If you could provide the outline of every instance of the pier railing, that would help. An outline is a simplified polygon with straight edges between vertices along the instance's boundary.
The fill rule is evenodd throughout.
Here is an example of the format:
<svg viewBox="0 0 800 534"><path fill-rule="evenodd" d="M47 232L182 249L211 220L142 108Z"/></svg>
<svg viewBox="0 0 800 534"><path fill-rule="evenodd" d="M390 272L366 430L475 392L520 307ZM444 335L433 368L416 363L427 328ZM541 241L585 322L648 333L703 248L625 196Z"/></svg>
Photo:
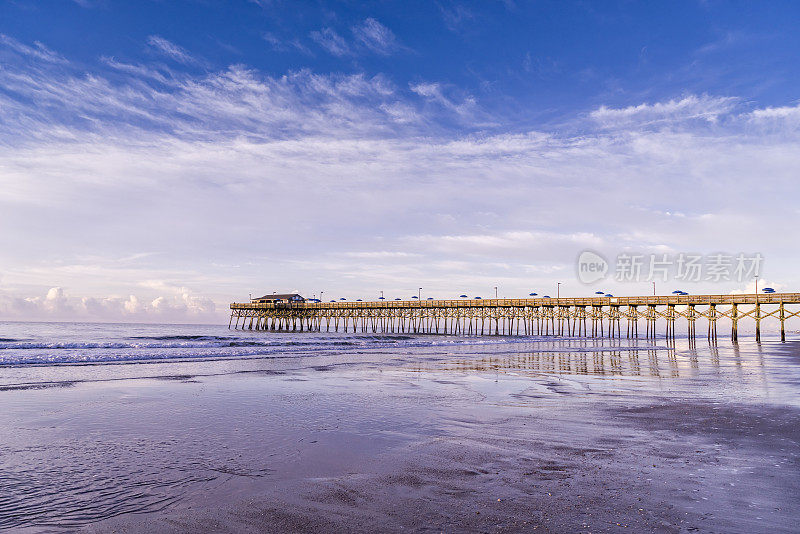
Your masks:
<svg viewBox="0 0 800 534"><path fill-rule="evenodd" d="M709 339L716 339L718 322L725 319L730 323L732 340L737 340L740 322L746 319L754 321L756 339L760 341L762 321L772 318L779 322L781 339L785 341L785 323L788 319L800 317L800 309L790 309L789 305L800 305L800 293L772 293L764 294L542 298L516 299L484 299L277 303L232 303L229 327L256 330L285 331L343 331L383 333L416 333L482 335L498 335L621 336L621 323L625 321L627 337L637 337L639 323L644 321L646 337L655 337L658 322L664 323L666 335L674 337L676 320L685 319L690 338L696 337L696 322L705 319Z"/></svg>

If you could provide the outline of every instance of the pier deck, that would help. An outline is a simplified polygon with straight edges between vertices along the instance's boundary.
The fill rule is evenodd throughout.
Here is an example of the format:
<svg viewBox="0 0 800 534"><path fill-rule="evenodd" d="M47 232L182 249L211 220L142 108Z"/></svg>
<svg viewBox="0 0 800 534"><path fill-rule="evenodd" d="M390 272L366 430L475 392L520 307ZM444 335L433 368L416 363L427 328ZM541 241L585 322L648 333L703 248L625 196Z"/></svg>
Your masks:
<svg viewBox="0 0 800 534"><path fill-rule="evenodd" d="M413 300L397 301L273 303L232 303L229 327L256 330L283 331L344 331L382 333L426 333L433 334L598 336L621 337L621 322L626 322L626 337L638 337L639 322L645 322L645 337L655 337L657 324L662 324L668 337L674 337L676 320L685 319L689 336L695 338L697 321L705 320L709 339L716 339L719 320L726 320L730 325L731 339L737 340L741 320L754 321L756 339L760 341L762 321L772 319L779 322L781 339L785 341L785 324L788 319L800 317L800 308L790 309L790 305L800 305L800 293L771 293L765 294L550 298L504 299Z"/></svg>

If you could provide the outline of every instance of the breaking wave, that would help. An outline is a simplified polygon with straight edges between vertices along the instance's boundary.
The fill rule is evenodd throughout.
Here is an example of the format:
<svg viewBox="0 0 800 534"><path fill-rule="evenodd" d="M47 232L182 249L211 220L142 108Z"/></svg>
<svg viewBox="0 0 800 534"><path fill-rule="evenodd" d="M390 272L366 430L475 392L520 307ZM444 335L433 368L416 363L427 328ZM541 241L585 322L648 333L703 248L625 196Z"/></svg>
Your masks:
<svg viewBox="0 0 800 534"><path fill-rule="evenodd" d="M535 336L493 337L470 337L443 335L388 334L305 332L281 333L269 332L231 331L219 326L139 325L54 325L48 325L49 330L30 329L18 332L9 327L6 332L13 335L0 337L0 366L125 363L177 360L270 358L296 358L321 353L331 354L342 353L358 354L363 352L384 349L399 351L440 347L452 347L462 353L470 352L469 346L507 345L507 349L497 346L495 352L518 351L519 343L535 343L546 340L551 342L560 338ZM581 346L575 350L592 351L591 346ZM574 350L566 346L562 350L567 351Z"/></svg>

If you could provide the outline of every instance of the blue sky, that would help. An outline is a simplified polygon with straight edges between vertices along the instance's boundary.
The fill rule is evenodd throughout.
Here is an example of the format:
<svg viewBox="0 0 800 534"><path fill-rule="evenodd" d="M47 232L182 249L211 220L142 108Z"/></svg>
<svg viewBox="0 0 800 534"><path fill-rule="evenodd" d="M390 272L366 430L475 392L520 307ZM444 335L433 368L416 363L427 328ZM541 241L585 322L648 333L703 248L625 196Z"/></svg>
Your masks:
<svg viewBox="0 0 800 534"><path fill-rule="evenodd" d="M338 2L125 2L84 0L4 3L0 6L0 186L0 318L212 321L223 315L227 301L258 291L295 291L367 298L382 290L408 298L420 284L435 297L488 293L498 284L506 296L520 296L561 282L566 295L594 292L574 279L575 257L588 248L612 259L621 253L763 253L765 281L780 289L797 290L797 238L773 229L797 225L800 44L796 25L800 8L793 2ZM684 289L724 293L745 290L747 284L703 282ZM622 294L645 293L647 286L606 281L602 288Z"/></svg>
<svg viewBox="0 0 800 534"><path fill-rule="evenodd" d="M554 120L601 105L619 106L674 97L683 93L704 93L741 98L764 105L781 105L796 99L800 38L795 30L800 10L795 2L518 2L340 2L123 2L88 0L77 3L59 0L50 2L5 2L0 20L0 31L25 43L39 41L73 61L92 68L101 55L124 61L149 62L157 57L145 44L153 34L170 41L196 57L195 73L241 63L275 77L303 67L318 72L386 74L400 86L433 79L480 98L482 105L522 128L540 127L543 117ZM386 43L367 36L366 20L373 20L389 39Z"/></svg>

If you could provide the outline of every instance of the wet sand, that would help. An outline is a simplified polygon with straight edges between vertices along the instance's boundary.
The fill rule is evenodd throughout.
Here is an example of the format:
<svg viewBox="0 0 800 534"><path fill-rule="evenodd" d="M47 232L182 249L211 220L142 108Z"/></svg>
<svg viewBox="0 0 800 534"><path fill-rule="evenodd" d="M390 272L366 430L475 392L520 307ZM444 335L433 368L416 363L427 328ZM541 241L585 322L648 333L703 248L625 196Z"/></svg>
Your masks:
<svg viewBox="0 0 800 534"><path fill-rule="evenodd" d="M355 531L584 532L796 532L800 519L800 342L778 343L677 347L590 346L567 342L508 347L476 347L444 351L375 352L288 363L271 361L229 362L192 362L193 374L182 364L92 369L90 381L79 380L80 370L58 370L59 380L25 380L19 375L2 387L0 483L6 496L0 498L0 526L34 531L139 532L351 532Z"/></svg>

